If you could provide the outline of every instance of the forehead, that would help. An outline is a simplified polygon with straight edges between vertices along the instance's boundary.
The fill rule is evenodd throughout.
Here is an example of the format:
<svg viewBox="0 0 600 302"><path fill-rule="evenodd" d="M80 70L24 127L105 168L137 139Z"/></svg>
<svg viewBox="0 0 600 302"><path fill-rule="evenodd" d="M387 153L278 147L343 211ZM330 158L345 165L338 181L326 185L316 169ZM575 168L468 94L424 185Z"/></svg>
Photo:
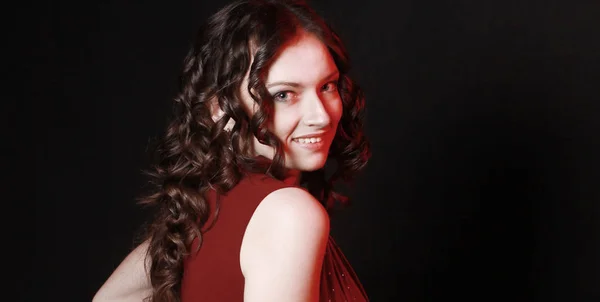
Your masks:
<svg viewBox="0 0 600 302"><path fill-rule="evenodd" d="M337 70L335 63L328 49L318 38L311 34L303 33L283 46L282 50L277 58L271 66L268 73L267 79L267 83L278 81L282 81L293 82L306 85L314 84Z"/></svg>

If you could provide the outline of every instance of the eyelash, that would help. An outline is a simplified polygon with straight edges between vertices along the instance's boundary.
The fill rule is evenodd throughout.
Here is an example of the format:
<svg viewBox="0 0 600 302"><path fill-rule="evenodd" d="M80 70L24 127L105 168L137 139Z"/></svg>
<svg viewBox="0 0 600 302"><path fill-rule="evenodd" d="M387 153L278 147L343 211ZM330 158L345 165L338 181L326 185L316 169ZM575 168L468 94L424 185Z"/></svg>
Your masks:
<svg viewBox="0 0 600 302"><path fill-rule="evenodd" d="M326 86L331 84L333 85L333 89L329 91L331 92L336 91L338 87L338 80L333 80L335 81L332 81L322 86L322 88Z"/></svg>
<svg viewBox="0 0 600 302"><path fill-rule="evenodd" d="M285 102L284 101L286 100L282 100L282 98L277 97L283 94L284 96L290 93L293 93L293 91L286 90L288 91L280 91L276 93L272 96L275 101Z"/></svg>
<svg viewBox="0 0 600 302"><path fill-rule="evenodd" d="M277 92L274 94L272 96L275 101L284 102L285 102L285 95L289 93L294 93L294 91L286 90L285 91L281 91ZM338 80L334 80L334 81L329 82L322 86L321 88L322 90L326 90L326 87L325 89L323 88L331 84L333 87L332 89L325 91L328 92L333 92L337 91L338 85ZM283 94L284 96L283 98L281 98L277 97Z"/></svg>

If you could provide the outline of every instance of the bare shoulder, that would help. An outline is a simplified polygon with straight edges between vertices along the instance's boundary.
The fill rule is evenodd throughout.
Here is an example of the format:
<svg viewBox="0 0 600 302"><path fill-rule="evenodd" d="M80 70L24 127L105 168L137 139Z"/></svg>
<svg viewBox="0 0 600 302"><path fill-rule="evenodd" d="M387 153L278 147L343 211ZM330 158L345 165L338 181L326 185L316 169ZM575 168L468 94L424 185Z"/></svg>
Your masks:
<svg viewBox="0 0 600 302"><path fill-rule="evenodd" d="M256 210L253 217L259 220L265 219L267 223L271 223L284 224L280 226L292 226L295 224L303 224L306 230L306 224L310 224L315 228L329 228L329 217L322 204L309 193L303 189L295 187L289 187L277 190L267 195L259 205Z"/></svg>
<svg viewBox="0 0 600 302"><path fill-rule="evenodd" d="M319 274L329 234L329 217L324 207L311 194L300 188L291 187L276 190L264 198L255 211L249 222L244 235L240 253L240 263L242 271L246 279L246 297L255 296L257 300L265 301L263 294L269 291L269 297L279 297L285 300L288 294L292 292L299 296L314 296L318 291ZM278 291L273 291L273 284L277 284Z"/></svg>
<svg viewBox="0 0 600 302"><path fill-rule="evenodd" d="M328 234L329 230L329 217L325 209L319 201L314 198L311 194L301 188L293 187L289 187L276 190L265 197L259 205L252 216L248 225L247 231L257 231L262 238L266 235L271 236L279 242L280 240L313 241L319 239L323 236Z"/></svg>

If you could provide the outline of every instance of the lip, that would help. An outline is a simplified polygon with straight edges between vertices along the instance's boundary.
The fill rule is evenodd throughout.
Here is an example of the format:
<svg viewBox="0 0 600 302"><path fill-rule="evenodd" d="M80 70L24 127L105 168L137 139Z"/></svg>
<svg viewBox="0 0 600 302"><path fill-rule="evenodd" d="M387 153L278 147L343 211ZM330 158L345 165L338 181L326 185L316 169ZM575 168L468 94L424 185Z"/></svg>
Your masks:
<svg viewBox="0 0 600 302"><path fill-rule="evenodd" d="M326 144L328 138L329 132L327 131L324 131L320 132L316 132L308 134L301 135L293 138L292 141L293 144L298 146L306 150L313 151L317 151L323 149ZM300 139L317 138L317 137L321 139L321 141L320 142L310 143L302 143L296 140Z"/></svg>
<svg viewBox="0 0 600 302"><path fill-rule="evenodd" d="M306 138L319 137L324 138L326 136L327 132L325 131L323 132L317 132L309 134L298 136L293 138L293 140Z"/></svg>
<svg viewBox="0 0 600 302"><path fill-rule="evenodd" d="M323 139L319 142L311 143L301 143L295 140L292 140L292 143L304 149L314 151L322 149L325 145L325 141Z"/></svg>

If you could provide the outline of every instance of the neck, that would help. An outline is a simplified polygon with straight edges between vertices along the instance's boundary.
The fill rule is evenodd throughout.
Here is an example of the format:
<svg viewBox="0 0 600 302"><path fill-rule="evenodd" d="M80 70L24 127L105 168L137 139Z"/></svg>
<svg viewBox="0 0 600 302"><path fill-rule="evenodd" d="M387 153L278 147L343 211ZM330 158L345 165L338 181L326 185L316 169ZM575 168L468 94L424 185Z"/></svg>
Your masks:
<svg viewBox="0 0 600 302"><path fill-rule="evenodd" d="M290 169L286 171L286 175L284 180L284 183L291 185L299 186L300 182L301 171L293 169Z"/></svg>

